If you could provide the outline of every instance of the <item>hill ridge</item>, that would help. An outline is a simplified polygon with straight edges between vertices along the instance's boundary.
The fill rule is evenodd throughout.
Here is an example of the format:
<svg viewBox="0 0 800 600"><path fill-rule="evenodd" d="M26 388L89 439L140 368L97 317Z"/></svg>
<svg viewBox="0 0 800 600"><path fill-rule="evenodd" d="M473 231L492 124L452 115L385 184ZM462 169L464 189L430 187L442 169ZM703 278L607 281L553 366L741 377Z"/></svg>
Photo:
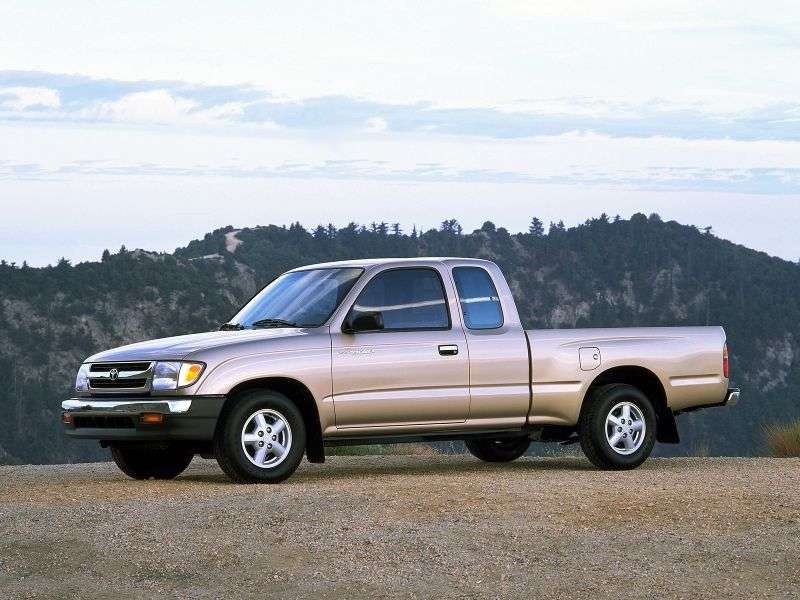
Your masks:
<svg viewBox="0 0 800 600"><path fill-rule="evenodd" d="M572 229L553 223L547 232L538 220L533 220L528 233L513 234L487 221L480 229L466 233L455 219L443 222L440 228L405 234L398 224L319 226L309 230L297 223L288 226L222 227L167 254L143 250L104 252L102 260L35 268L0 262L0 403L11 426L0 431L0 462L42 462L98 459L105 456L94 443L67 442L58 432L59 401L68 396L79 362L95 351L139 340L212 329L228 319L240 305L277 274L299 265L343 259L412 256L466 256L494 260L504 269L525 325L529 328L667 325L723 325L728 333L733 381L744 388L742 404L734 408L703 411L678 418L684 441L679 447L659 446L660 453L763 454L762 425L800 416L796 395L800 388L800 266L678 223L638 214L627 220L600 216Z"/></svg>

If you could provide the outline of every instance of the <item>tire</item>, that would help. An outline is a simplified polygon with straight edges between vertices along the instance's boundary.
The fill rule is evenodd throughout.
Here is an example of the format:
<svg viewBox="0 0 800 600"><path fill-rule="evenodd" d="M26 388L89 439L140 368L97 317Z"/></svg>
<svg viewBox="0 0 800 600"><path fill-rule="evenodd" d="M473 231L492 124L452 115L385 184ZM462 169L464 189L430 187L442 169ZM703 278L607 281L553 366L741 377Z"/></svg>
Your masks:
<svg viewBox="0 0 800 600"><path fill-rule="evenodd" d="M194 453L190 450L180 445L167 442L134 442L130 443L118 443L111 446L112 457L119 469L129 477L139 480L154 479L173 479L182 473L188 466L193 459Z"/></svg>
<svg viewBox="0 0 800 600"><path fill-rule="evenodd" d="M635 468L642 464L651 454L656 438L656 413L649 398L637 388L626 384L609 384L595 390L581 416L579 427L579 438L583 451L592 464L602 469L613 470L626 470Z"/></svg>
<svg viewBox="0 0 800 600"><path fill-rule="evenodd" d="M514 438L486 439L467 440L465 443L468 450L475 457L485 462L490 462L497 463L513 461L523 455L527 450L530 444L530 439L526 437Z"/></svg>
<svg viewBox="0 0 800 600"><path fill-rule="evenodd" d="M255 390L238 397L219 425L214 441L216 458L221 468L235 483L278 483L290 477L299 466L306 448L306 429L300 410L289 398L277 392L266 390Z"/></svg>

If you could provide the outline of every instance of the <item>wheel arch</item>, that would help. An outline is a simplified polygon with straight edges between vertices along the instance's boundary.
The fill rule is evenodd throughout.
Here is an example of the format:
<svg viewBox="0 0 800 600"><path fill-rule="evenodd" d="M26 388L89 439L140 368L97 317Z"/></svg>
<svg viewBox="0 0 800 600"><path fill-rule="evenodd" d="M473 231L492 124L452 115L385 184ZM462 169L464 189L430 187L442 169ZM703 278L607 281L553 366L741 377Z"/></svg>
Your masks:
<svg viewBox="0 0 800 600"><path fill-rule="evenodd" d="M309 462L316 463L324 462L324 449L320 417L315 398L306 385L295 379L284 377L263 377L240 382L228 392L217 425L217 429L221 426L227 413L235 403L238 397L245 392L256 390L270 390L283 394L298 406L306 426L306 434L307 440L306 455Z"/></svg>
<svg viewBox="0 0 800 600"><path fill-rule="evenodd" d="M664 443L679 443L679 436L674 416L668 405L665 389L659 377L652 371L644 367L633 365L611 367L598 375L589 386L583 398L581 412L588 406L596 389L602 386L615 383L627 384L637 388L649 398L653 403L656 414L657 428L656 426L657 441Z"/></svg>

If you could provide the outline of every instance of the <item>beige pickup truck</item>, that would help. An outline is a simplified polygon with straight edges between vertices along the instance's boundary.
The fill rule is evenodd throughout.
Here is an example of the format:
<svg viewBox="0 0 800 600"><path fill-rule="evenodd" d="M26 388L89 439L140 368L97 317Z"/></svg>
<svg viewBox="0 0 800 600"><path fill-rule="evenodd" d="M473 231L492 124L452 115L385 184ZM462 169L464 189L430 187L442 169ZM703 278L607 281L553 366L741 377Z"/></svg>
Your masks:
<svg viewBox="0 0 800 600"><path fill-rule="evenodd" d="M68 436L100 440L123 472L136 479L176 477L196 454L214 458L234 481L275 483L290 477L305 455L310 462L324 462L326 446L463 439L469 452L483 461L504 462L523 456L532 441L564 443L579 442L592 464L604 469L631 469L643 463L657 442L678 443L675 415L691 410L736 403L740 391L730 388L726 340L722 327L524 330L506 279L494 262L455 258L348 260L298 268L277 277L217 331L136 343L90 356L78 371L74 397L63 402L62 420Z"/></svg>

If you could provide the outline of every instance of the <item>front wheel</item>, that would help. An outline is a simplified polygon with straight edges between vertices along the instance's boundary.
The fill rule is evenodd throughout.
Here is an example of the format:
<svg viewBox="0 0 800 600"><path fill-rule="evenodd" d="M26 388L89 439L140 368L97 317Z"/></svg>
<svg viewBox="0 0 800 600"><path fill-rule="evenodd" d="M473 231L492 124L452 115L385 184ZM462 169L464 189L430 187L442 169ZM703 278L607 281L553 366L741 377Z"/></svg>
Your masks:
<svg viewBox="0 0 800 600"><path fill-rule="evenodd" d="M638 388L625 384L611 384L596 389L589 401L590 403L583 412L579 426L579 436L582 448L588 459L596 466L603 469L620 470L636 468L648 458L654 446L656 435L656 416L651 401Z"/></svg>
<svg viewBox="0 0 800 600"><path fill-rule="evenodd" d="M111 446L112 458L121 471L131 478L139 480L154 479L173 479L182 473L189 465L194 455L192 451L180 445L167 442L133 442L131 443L116 443Z"/></svg>
<svg viewBox="0 0 800 600"><path fill-rule="evenodd" d="M486 439L467 440L465 443L468 450L472 455L481 460L487 462L510 462L522 456L527 450L530 444L530 439L526 437L514 438Z"/></svg>
<svg viewBox="0 0 800 600"><path fill-rule="evenodd" d="M305 452L306 442L305 424L299 409L292 401L282 394L273 391L255 390L237 398L222 422L215 438L215 453L220 467L234 481L240 483L277 483L286 479L297 469Z"/></svg>

